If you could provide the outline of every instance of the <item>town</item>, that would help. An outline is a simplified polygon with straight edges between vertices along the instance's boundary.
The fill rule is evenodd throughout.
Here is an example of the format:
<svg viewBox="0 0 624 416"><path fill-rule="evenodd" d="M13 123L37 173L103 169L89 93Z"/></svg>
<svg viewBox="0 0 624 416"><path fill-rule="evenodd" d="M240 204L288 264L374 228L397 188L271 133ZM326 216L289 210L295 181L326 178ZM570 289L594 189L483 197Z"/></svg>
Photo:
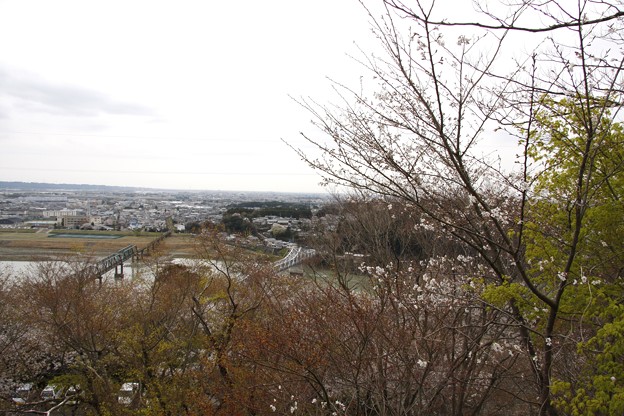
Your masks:
<svg viewBox="0 0 624 416"><path fill-rule="evenodd" d="M173 191L106 187L33 185L14 183L0 183L0 229L17 229L30 228L46 230L57 229L103 231L133 231L189 233L196 233L202 224L211 223L216 225L225 224L225 231L246 231L247 244L260 244L272 249L281 249L294 242L295 237L304 237L311 226L312 216L328 199L326 195L306 194L213 191ZM241 216L237 211L257 211L261 204L268 215ZM274 212L287 212L291 215L270 215ZM275 209L266 209L267 204Z"/></svg>

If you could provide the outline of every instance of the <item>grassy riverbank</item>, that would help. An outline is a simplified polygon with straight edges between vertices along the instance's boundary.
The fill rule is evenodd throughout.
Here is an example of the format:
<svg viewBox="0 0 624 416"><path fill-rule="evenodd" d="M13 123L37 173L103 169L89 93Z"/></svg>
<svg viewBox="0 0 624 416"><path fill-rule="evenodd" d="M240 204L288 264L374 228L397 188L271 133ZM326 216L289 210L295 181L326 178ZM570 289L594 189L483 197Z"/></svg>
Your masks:
<svg viewBox="0 0 624 416"><path fill-rule="evenodd" d="M161 234L159 233L108 231L50 230L49 231L2 229L0 233L0 261L21 261L45 259L81 254L97 257L105 256L129 245L135 245L140 249L146 246ZM193 236L181 234L172 236L164 240L159 248L163 255L175 257L187 257L193 255ZM50 235L69 234L83 235L85 238L50 238ZM89 237L89 236L100 235L118 236L120 238L106 239Z"/></svg>

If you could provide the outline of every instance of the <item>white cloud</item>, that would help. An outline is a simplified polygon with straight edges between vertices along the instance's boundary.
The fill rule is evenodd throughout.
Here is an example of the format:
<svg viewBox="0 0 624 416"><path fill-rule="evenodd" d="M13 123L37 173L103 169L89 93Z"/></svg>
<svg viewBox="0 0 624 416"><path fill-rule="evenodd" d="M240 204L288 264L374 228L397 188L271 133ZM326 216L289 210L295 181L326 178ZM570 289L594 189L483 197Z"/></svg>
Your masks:
<svg viewBox="0 0 624 416"><path fill-rule="evenodd" d="M75 86L50 83L24 72L16 74L0 66L0 97L7 102L12 103L16 110L42 112L75 116L92 116L100 114L135 115L153 115L152 110L145 106L116 100L98 91Z"/></svg>
<svg viewBox="0 0 624 416"><path fill-rule="evenodd" d="M361 68L346 55L355 52L354 41L364 42L369 32L365 12L356 1L313 0L288 0L220 2L181 0L86 1L80 0L7 0L0 2L0 145L3 149L3 160L0 164L0 180L50 181L202 189L317 191L319 179L280 139L300 145L299 131L309 129L311 116L288 96L313 96L322 101L331 90L327 76L344 81L357 80Z"/></svg>

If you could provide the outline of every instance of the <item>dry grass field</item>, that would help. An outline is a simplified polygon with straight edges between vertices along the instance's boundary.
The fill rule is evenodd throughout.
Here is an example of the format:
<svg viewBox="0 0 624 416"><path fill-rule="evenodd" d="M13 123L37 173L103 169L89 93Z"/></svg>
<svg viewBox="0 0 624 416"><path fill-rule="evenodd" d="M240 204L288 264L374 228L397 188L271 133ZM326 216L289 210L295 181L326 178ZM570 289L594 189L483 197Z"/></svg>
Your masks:
<svg viewBox="0 0 624 416"><path fill-rule="evenodd" d="M80 254L98 257L103 257L129 245L135 245L140 249L146 246L160 235L156 233L135 233L129 232L105 233L109 235L118 235L119 238L109 239L89 238L89 235L98 234L92 231L79 233L85 237L78 238L63 238L53 237L54 233L46 230L41 232L30 232L19 230L5 230L0 230L0 261L41 259ZM174 257L187 257L193 255L193 236L187 235L173 235L162 242L157 250L163 255Z"/></svg>

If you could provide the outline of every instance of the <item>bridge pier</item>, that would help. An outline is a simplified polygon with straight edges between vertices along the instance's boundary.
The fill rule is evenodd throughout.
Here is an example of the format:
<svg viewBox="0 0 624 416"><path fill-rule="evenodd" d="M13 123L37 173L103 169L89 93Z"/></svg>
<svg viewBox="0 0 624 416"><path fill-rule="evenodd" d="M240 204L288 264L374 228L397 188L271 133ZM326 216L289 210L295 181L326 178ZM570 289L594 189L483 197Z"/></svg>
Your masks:
<svg viewBox="0 0 624 416"><path fill-rule="evenodd" d="M123 266L123 262L120 263L115 265L115 279L122 279L124 276Z"/></svg>

